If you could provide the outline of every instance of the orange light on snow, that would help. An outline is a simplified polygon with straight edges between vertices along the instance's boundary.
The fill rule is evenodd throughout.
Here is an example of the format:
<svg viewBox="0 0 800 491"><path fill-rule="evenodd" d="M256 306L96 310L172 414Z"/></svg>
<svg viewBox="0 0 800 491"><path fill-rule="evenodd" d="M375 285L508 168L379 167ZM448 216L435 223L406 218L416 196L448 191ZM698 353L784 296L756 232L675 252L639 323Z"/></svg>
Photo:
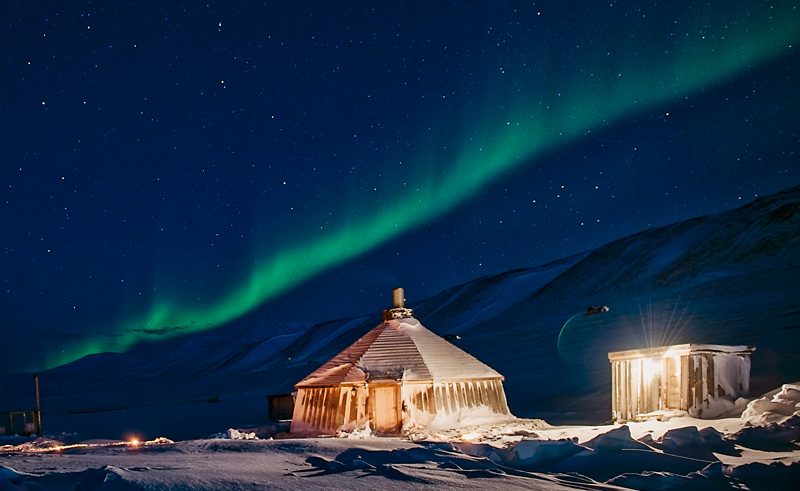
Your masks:
<svg viewBox="0 0 800 491"><path fill-rule="evenodd" d="M478 440L482 437L482 433L468 433L461 436L461 440L467 442L473 442Z"/></svg>

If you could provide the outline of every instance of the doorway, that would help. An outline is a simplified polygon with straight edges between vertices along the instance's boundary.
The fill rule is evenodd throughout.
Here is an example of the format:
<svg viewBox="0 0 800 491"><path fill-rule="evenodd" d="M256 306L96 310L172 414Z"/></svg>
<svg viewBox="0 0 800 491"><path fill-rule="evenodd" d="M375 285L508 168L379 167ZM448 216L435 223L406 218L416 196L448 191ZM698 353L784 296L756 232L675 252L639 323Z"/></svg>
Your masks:
<svg viewBox="0 0 800 491"><path fill-rule="evenodd" d="M381 384L369 383L369 396L370 416L373 426L373 431L380 434L396 434L400 432L401 424L400 386L398 383L386 384Z"/></svg>

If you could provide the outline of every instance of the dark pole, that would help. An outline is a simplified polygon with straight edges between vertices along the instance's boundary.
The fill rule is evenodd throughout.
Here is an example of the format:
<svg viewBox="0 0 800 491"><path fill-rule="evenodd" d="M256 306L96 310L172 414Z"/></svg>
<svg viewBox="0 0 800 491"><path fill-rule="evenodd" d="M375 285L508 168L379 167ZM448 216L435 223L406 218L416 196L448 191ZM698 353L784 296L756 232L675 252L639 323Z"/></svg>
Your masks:
<svg viewBox="0 0 800 491"><path fill-rule="evenodd" d="M39 374L34 374L33 377L35 385L36 408L35 417L35 426L37 435L41 437L42 436L41 429L41 404L40 397L39 378Z"/></svg>

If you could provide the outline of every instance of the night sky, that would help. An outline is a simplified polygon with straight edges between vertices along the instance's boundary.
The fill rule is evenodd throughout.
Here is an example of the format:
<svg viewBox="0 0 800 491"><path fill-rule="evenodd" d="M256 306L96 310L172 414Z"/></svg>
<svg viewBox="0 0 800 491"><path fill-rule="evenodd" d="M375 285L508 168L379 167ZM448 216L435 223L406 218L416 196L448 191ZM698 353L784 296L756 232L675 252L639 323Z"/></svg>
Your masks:
<svg viewBox="0 0 800 491"><path fill-rule="evenodd" d="M800 90L800 6L795 2L487 2L421 1L363 2L4 2L0 14L0 345L0 372L43 369L95 352L124 350L138 343L243 322L275 320L310 321L377 313L391 301L390 288L404 285L410 303L472 278L559 259L644 229L734 207L800 182Z"/></svg>

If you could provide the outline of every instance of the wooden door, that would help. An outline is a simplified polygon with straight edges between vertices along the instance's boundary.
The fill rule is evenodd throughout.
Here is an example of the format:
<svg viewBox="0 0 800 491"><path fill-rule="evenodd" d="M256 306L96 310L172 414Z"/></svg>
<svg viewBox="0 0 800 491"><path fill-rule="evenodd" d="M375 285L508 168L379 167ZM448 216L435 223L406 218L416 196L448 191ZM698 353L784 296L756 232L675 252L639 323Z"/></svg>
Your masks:
<svg viewBox="0 0 800 491"><path fill-rule="evenodd" d="M369 389L369 399L368 404L370 408L372 427L373 431L380 434L395 434L400 432L401 426L400 388L399 384L394 384L380 385L370 384Z"/></svg>

